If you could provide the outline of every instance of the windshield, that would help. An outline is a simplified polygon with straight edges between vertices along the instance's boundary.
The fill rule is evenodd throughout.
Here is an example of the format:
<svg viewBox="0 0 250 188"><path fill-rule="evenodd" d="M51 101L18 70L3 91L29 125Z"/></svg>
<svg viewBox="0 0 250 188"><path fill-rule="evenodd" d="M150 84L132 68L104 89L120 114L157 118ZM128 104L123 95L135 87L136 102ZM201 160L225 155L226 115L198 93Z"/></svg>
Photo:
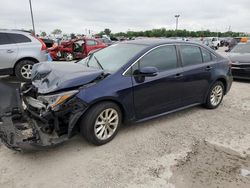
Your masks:
<svg viewBox="0 0 250 188"><path fill-rule="evenodd" d="M238 53L250 53L250 44L248 43L241 43L237 45L229 52Z"/></svg>
<svg viewBox="0 0 250 188"><path fill-rule="evenodd" d="M133 44L119 43L121 44L115 44L96 52L84 59L78 62L84 64L89 67L92 67L104 69L107 72L115 72L125 64L134 56L146 47L145 45Z"/></svg>

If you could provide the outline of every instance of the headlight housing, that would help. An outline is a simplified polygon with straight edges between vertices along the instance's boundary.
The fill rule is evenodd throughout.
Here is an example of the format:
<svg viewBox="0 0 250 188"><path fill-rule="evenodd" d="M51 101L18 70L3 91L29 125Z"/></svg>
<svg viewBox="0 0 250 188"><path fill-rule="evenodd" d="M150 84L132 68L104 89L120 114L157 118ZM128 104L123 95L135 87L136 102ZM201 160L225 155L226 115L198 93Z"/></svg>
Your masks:
<svg viewBox="0 0 250 188"><path fill-rule="evenodd" d="M43 103L47 104L47 109L51 108L52 110L56 110L58 106L59 106L69 99L77 93L80 91L76 90L73 90L71 91L65 92L52 95L44 95L38 96L38 100L43 102Z"/></svg>

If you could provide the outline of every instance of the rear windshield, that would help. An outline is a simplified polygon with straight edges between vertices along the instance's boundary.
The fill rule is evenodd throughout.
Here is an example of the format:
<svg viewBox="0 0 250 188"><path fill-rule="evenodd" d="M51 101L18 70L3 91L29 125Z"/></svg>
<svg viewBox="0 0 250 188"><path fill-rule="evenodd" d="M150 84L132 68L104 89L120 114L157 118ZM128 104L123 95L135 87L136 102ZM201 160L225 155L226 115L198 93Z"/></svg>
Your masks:
<svg viewBox="0 0 250 188"><path fill-rule="evenodd" d="M230 52L237 53L250 53L250 44L248 43L239 43L241 44L237 44Z"/></svg>

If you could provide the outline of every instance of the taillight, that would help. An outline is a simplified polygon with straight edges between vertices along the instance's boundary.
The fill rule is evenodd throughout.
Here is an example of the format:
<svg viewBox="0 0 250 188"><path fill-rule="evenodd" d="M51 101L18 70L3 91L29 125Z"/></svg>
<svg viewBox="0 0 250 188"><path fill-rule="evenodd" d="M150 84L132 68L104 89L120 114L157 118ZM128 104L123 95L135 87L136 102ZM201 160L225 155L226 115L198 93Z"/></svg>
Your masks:
<svg viewBox="0 0 250 188"><path fill-rule="evenodd" d="M43 42L44 41L39 38L33 35L31 35L41 42L42 45L41 50L42 51L48 50L47 49L46 44Z"/></svg>

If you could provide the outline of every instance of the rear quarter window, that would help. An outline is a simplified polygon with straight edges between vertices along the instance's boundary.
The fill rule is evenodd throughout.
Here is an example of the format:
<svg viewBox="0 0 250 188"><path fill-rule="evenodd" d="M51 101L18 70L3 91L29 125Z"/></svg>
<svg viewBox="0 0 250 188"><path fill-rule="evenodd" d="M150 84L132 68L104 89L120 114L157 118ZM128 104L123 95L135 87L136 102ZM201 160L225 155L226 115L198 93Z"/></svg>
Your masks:
<svg viewBox="0 0 250 188"><path fill-rule="evenodd" d="M208 51L202 48L201 48L203 60L203 62L208 62L212 61L211 53Z"/></svg>
<svg viewBox="0 0 250 188"><path fill-rule="evenodd" d="M216 55L212 54L211 53L212 59L213 60L218 60L218 57Z"/></svg>
<svg viewBox="0 0 250 188"><path fill-rule="evenodd" d="M7 34L8 36L11 40L12 41L15 43L26 43L31 42L31 39L30 39L24 35L20 34L9 33Z"/></svg>

